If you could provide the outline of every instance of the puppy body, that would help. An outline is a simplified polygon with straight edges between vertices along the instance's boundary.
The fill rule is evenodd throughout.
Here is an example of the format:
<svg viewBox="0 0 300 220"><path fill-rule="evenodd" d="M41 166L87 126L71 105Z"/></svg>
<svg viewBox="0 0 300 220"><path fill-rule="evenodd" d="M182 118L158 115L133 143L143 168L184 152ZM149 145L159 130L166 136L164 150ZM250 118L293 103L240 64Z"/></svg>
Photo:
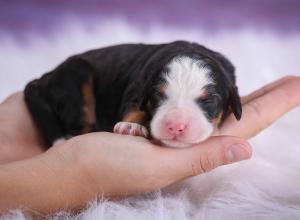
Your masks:
<svg viewBox="0 0 300 220"><path fill-rule="evenodd" d="M231 63L222 55L197 44L183 41L178 41L167 44L150 45L140 44L131 44L119 45L90 51L69 58L52 71L29 83L25 89L25 100L34 119L41 130L49 147L57 140L93 131L105 131L146 136L150 135L166 145L176 147L184 147L204 140L211 134L216 125L217 118L223 118L230 108L239 120L241 113L241 107L235 83L234 69Z"/></svg>

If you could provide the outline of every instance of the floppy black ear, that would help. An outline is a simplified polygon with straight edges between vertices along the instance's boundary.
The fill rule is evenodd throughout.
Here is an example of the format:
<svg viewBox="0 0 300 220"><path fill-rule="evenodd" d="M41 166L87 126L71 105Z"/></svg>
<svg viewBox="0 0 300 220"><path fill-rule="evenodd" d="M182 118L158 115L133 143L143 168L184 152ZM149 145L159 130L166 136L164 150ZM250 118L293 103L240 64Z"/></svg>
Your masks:
<svg viewBox="0 0 300 220"><path fill-rule="evenodd" d="M234 86L230 89L229 98L229 105L233 113L237 120L240 120L242 115L242 107L239 94L238 93L238 88L235 86Z"/></svg>
<svg viewBox="0 0 300 220"><path fill-rule="evenodd" d="M224 72L226 80L229 85L230 89L229 94L229 106L231 109L237 120L240 120L241 118L242 112L242 108L237 86L235 86L236 81L235 76L235 69L231 62L223 55L219 53L215 52L214 53L214 58L218 61L222 68Z"/></svg>

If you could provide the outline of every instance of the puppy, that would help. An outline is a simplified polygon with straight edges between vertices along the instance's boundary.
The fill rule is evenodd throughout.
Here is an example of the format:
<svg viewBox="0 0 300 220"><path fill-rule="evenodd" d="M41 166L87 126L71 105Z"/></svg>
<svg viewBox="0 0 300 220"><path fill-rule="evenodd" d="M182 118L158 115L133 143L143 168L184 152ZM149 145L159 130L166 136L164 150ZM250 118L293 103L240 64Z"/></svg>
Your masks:
<svg viewBox="0 0 300 220"><path fill-rule="evenodd" d="M235 81L234 68L230 61L220 54L195 43L177 41L171 43L151 45L143 44L125 44L89 51L69 58L53 70L45 74L39 79L31 81L25 88L25 100L34 120L41 131L49 147L58 141L89 132L104 131L148 137L170 147L187 147L207 139L220 124L228 113L232 111L238 121L241 117L242 109Z"/></svg>

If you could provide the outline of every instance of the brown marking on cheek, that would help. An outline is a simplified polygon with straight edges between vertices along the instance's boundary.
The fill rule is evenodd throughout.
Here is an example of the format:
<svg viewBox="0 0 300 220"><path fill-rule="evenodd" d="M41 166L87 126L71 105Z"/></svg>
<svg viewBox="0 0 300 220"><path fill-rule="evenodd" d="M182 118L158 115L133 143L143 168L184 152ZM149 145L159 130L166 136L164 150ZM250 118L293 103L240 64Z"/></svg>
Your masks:
<svg viewBox="0 0 300 220"><path fill-rule="evenodd" d="M215 127L220 127L223 121L223 111L221 111L213 121L214 128Z"/></svg>
<svg viewBox="0 0 300 220"><path fill-rule="evenodd" d="M88 133L93 131L93 126L96 122L95 107L95 99L93 89L93 81L92 77L89 77L88 81L82 85L83 105L83 127L82 132L84 133Z"/></svg>
<svg viewBox="0 0 300 220"><path fill-rule="evenodd" d="M139 108L135 107L124 116L122 121L135 123L143 125L146 121L146 116L145 112L141 111Z"/></svg>

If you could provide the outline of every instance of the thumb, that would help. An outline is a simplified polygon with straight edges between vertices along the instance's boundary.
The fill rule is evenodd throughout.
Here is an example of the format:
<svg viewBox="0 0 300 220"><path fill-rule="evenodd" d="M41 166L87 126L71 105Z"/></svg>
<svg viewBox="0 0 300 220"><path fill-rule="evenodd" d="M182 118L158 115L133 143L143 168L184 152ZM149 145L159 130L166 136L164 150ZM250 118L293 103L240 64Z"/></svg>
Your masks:
<svg viewBox="0 0 300 220"><path fill-rule="evenodd" d="M165 174L167 173L166 178L169 178L169 183L175 182L190 176L194 176L203 173L207 172L219 166L243 160L250 159L252 151L251 147L248 142L238 137L227 136L210 137L208 140L193 147L182 149L173 149L167 148L161 158L164 163L163 169Z"/></svg>

